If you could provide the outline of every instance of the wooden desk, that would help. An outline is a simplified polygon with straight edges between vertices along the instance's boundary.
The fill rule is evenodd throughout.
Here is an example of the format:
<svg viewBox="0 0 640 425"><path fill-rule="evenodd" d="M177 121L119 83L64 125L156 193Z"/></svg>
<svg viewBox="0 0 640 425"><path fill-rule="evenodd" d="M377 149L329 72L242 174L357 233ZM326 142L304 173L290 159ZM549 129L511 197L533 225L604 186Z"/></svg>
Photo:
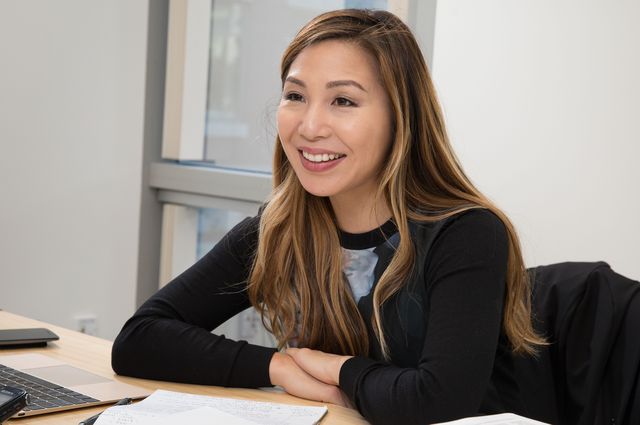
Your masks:
<svg viewBox="0 0 640 425"><path fill-rule="evenodd" d="M313 405L317 406L322 404L305 400L288 395L257 390L181 384L116 376L111 368L110 357L112 342L10 313L5 311L0 311L0 329L46 327L58 334L60 339L44 348L0 349L0 355L34 352L44 354L61 360L99 375L146 388L151 390L162 389L196 394L302 405ZM9 425L31 425L35 424L50 425L75 425L81 420L103 410L109 406L98 406L20 419L13 419L8 422ZM321 422L322 425L357 424L368 424L355 410L328 404L328 412Z"/></svg>

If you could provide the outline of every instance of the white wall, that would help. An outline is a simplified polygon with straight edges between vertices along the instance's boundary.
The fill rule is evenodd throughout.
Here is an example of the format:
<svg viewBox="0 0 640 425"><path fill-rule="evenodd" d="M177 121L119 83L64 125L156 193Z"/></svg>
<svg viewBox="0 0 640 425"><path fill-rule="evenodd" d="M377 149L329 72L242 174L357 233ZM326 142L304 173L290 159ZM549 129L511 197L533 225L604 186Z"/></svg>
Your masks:
<svg viewBox="0 0 640 425"><path fill-rule="evenodd" d="M447 0L437 2L433 74L445 111L454 145L466 170L479 187L510 215L520 232L529 266L571 260L607 260L617 272L640 280L640 126L640 1L565 0L489 1Z"/></svg>
<svg viewBox="0 0 640 425"><path fill-rule="evenodd" d="M139 221L147 15L147 0L88 1L84 0L2 0L0 7L0 308L76 329L75 315L95 314L98 319L98 335L113 338L124 321L134 310Z"/></svg>

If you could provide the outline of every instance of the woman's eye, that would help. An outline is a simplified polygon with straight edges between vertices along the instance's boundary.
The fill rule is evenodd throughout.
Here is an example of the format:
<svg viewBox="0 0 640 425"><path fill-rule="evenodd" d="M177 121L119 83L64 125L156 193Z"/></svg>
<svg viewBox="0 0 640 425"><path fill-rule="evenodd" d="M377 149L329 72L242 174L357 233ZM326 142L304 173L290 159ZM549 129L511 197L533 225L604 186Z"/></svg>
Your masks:
<svg viewBox="0 0 640 425"><path fill-rule="evenodd" d="M298 93L295 92L285 93L285 100L294 101L302 101L303 99L303 97Z"/></svg>
<svg viewBox="0 0 640 425"><path fill-rule="evenodd" d="M345 107L353 106L357 106L354 102L346 98L342 97L339 97L335 99L334 102L337 106L347 106Z"/></svg>

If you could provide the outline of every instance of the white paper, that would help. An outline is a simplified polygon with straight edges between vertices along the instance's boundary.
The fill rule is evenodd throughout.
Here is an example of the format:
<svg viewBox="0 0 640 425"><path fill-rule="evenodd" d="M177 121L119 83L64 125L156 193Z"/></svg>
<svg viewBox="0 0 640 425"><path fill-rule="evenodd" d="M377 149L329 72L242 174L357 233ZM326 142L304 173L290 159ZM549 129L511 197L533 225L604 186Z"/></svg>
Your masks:
<svg viewBox="0 0 640 425"><path fill-rule="evenodd" d="M472 417L449 422L437 424L435 425L548 425L548 424L514 414L510 413L484 416Z"/></svg>
<svg viewBox="0 0 640 425"><path fill-rule="evenodd" d="M156 418L144 420L140 425L174 425L178 424L201 425L223 424L226 425L261 425L256 422L250 421L224 412L210 407L203 407L170 415L160 419Z"/></svg>
<svg viewBox="0 0 640 425"><path fill-rule="evenodd" d="M327 407L298 406L292 405L196 395L162 390L158 390L141 402L125 406L114 406L102 412L95 425L143 425L150 420L164 418L170 415L191 411L203 407L209 407L246 420L265 425L292 425L317 424L327 411Z"/></svg>

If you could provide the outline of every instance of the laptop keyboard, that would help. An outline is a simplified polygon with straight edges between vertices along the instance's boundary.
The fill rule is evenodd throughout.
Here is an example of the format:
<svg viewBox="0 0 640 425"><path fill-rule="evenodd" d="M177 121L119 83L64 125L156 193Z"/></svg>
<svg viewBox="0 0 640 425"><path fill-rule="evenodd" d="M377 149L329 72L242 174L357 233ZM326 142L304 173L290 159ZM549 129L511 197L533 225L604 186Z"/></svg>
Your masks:
<svg viewBox="0 0 640 425"><path fill-rule="evenodd" d="M26 411L39 410L43 409L84 404L100 401L99 400L79 393L53 383L0 364L0 384L9 386L25 390L30 396L30 404L22 410Z"/></svg>

